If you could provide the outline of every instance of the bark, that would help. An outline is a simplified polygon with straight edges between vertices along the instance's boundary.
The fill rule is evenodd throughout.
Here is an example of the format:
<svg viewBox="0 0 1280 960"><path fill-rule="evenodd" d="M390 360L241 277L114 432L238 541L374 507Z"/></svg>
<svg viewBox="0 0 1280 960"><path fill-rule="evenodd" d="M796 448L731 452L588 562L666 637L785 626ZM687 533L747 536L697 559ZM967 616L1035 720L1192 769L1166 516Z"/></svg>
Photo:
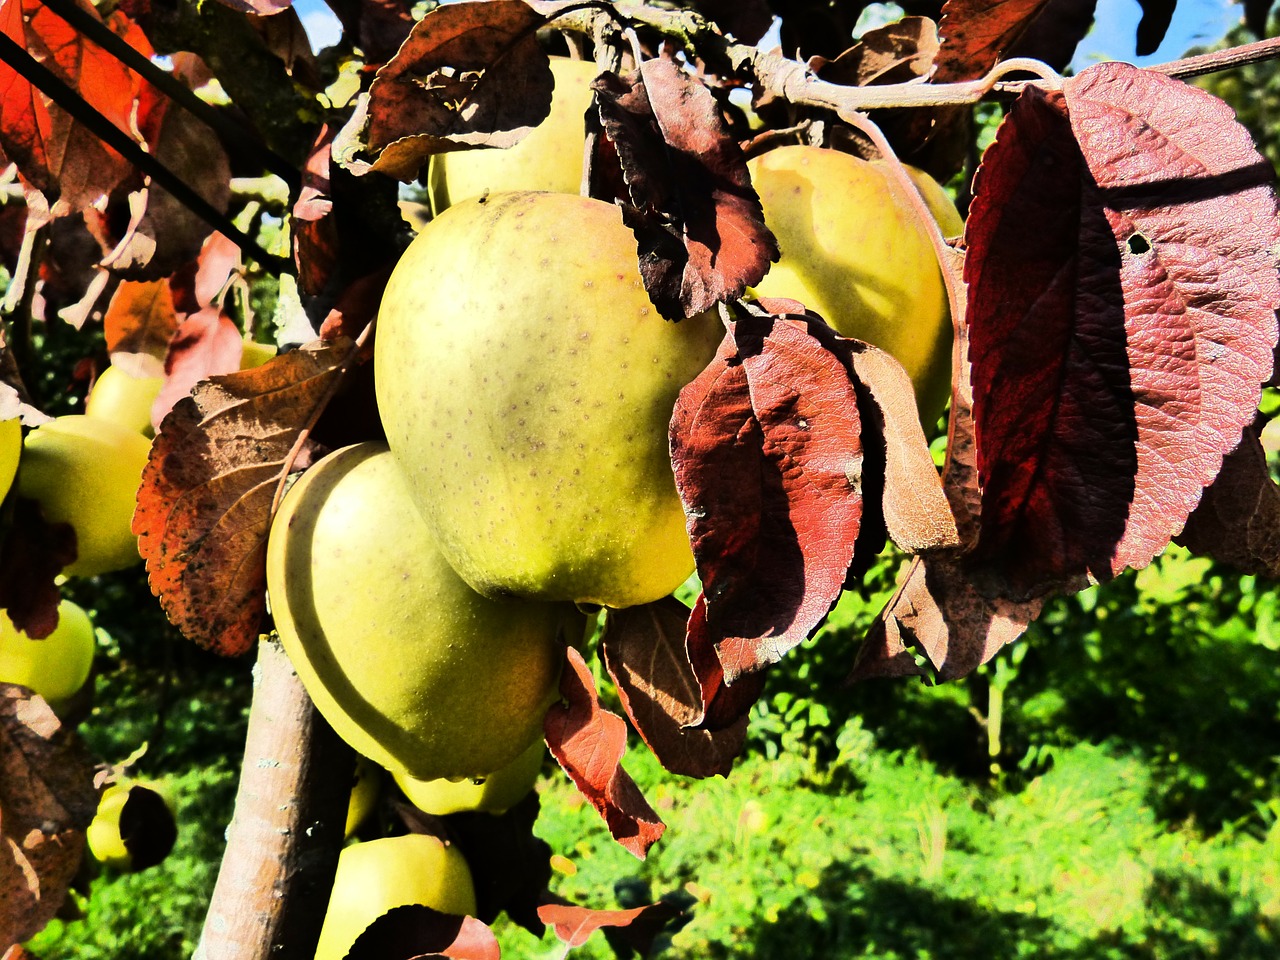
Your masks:
<svg viewBox="0 0 1280 960"><path fill-rule="evenodd" d="M340 740L315 709L278 642L265 640L260 643L253 699L239 787L222 864L195 958L208 960L312 960L342 842L354 766L354 752Z"/></svg>

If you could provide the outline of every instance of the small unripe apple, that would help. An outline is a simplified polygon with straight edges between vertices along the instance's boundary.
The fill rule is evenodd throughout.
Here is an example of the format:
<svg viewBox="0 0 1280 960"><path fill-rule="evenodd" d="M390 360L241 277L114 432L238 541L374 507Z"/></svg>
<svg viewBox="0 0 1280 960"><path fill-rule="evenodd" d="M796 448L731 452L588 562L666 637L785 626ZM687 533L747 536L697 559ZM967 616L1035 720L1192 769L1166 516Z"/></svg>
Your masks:
<svg viewBox="0 0 1280 960"><path fill-rule="evenodd" d="M13 483L22 449L21 423L18 418L0 420L0 502L4 499Z"/></svg>
<svg viewBox="0 0 1280 960"><path fill-rule="evenodd" d="M398 774L393 778L411 803L423 812L440 816L463 811L481 811L500 814L516 804L534 787L547 751L544 742L540 740L534 743L512 763L485 777L451 780L442 778L426 781Z"/></svg>
<svg viewBox="0 0 1280 960"><path fill-rule="evenodd" d="M410 834L358 843L345 847L340 854L333 885L314 960L343 960L358 937L375 920L395 907L420 904L448 914L474 915L476 911L475 891L469 867L459 850L434 837L420 834Z"/></svg>
<svg viewBox="0 0 1280 960"><path fill-rule="evenodd" d="M55 710L79 691L89 677L96 648L94 629L90 617L80 606L63 598L58 605L58 624L50 635L42 639L33 639L15 627L6 613L0 610L0 681L19 684L31 689L48 701Z"/></svg>
<svg viewBox="0 0 1280 960"><path fill-rule="evenodd" d="M99 376L86 400L85 412L87 416L104 419L149 437L154 435L151 415L152 407L165 382L163 377L136 377L115 366L109 366Z"/></svg>
<svg viewBox="0 0 1280 960"><path fill-rule="evenodd" d="M177 835L176 825L171 802L159 784L122 779L107 787L100 799L98 809L86 832L90 852L104 867L132 873L161 863L172 849Z"/></svg>
<svg viewBox="0 0 1280 960"><path fill-rule="evenodd" d="M88 576L126 568L141 561L131 525L137 491L150 448L148 440L139 433L112 422L83 415L66 415L38 427L27 435L17 481L18 494L39 502L46 521L70 523L76 533L77 559L63 571L70 576Z"/></svg>
<svg viewBox="0 0 1280 960"><path fill-rule="evenodd" d="M276 356L278 352L276 345L260 343L256 341L246 340L243 347L239 369L244 370L255 368L264 364Z"/></svg>

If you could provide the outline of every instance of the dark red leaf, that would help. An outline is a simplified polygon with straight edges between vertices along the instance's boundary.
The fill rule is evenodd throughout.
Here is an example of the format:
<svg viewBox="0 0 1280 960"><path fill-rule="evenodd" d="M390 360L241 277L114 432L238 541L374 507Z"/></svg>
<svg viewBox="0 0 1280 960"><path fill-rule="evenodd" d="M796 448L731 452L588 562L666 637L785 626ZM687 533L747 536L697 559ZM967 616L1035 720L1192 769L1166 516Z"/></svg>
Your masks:
<svg viewBox="0 0 1280 960"><path fill-rule="evenodd" d="M768 668L737 677L731 685L726 680L724 668L715 645L715 639L707 629L707 606L705 594L699 594L690 613L687 629L686 651L700 689L701 712L696 721L697 727L713 731L729 730L743 722L763 691Z"/></svg>
<svg viewBox="0 0 1280 960"><path fill-rule="evenodd" d="M331 193L330 168L331 148L336 131L327 124L321 127L303 170L301 191L292 211L294 260L298 268L298 284L301 292L312 295L321 293L334 267L340 250L339 235L335 218L331 216L333 205Z"/></svg>
<svg viewBox="0 0 1280 960"><path fill-rule="evenodd" d="M634 935L628 940L641 956L648 956L654 938L673 920L682 915L680 908L666 902L660 902L627 910L596 910L570 904L547 904L539 909L539 915L544 923L553 927L558 938L571 947L581 946L596 931L602 928L626 928Z"/></svg>
<svg viewBox="0 0 1280 960"><path fill-rule="evenodd" d="M672 463L689 522L690 536L706 601L706 624L729 682L777 661L817 627L839 595L853 557L862 517L862 428L853 378L842 359L812 333L807 321L750 316L734 322L714 361L680 393L671 422Z"/></svg>
<svg viewBox="0 0 1280 960"><path fill-rule="evenodd" d="M569 646L560 685L561 701L551 705L544 722L547 743L556 759L584 796L604 819L614 839L637 858L644 859L650 846L662 836L665 826L620 764L626 748L626 725L623 719L600 706L591 672L579 652Z"/></svg>
<svg viewBox="0 0 1280 960"><path fill-rule="evenodd" d="M369 91L364 141L377 156L373 168L407 181L414 179L431 153L477 147L509 147L518 142L548 115L554 83L547 56L537 41L537 32L546 19L521 0L491 0L443 5L428 13L414 28L397 54L380 69Z"/></svg>
<svg viewBox="0 0 1280 960"><path fill-rule="evenodd" d="M205 381L172 409L156 438L142 479L133 526L153 589L170 619L190 639L225 656L252 650L265 609L265 550L274 498L291 464L302 429L314 421L356 350L354 343L343 341L331 344L315 344L273 359L261 367Z"/></svg>
<svg viewBox="0 0 1280 960"><path fill-rule="evenodd" d="M152 425L158 425L176 402L188 395L198 382L214 375L230 373L239 369L244 344L242 336L232 319L214 305L203 309L182 321L170 341L164 365L165 382L153 406Z"/></svg>
<svg viewBox="0 0 1280 960"><path fill-rule="evenodd" d="M76 535L73 526L65 523L49 523L44 519L38 502L16 496L12 518L0 541L0 605L17 628L36 638L46 637L57 627L60 590L56 582L63 569L76 559Z"/></svg>
<svg viewBox="0 0 1280 960"><path fill-rule="evenodd" d="M349 960L426 960L437 957L453 960L498 960L500 953L498 942L491 929L476 918L442 913L426 906L414 904L394 908L373 922L356 940L346 955Z"/></svg>
<svg viewBox="0 0 1280 960"><path fill-rule="evenodd" d="M745 712L729 728L717 731L691 728L702 721L704 709L700 686L686 650L686 636L690 610L672 596L656 602L609 612L601 642L602 657L617 687L622 704L637 731L669 772L696 777L727 776L744 742L747 718Z"/></svg>
<svg viewBox="0 0 1280 960"><path fill-rule="evenodd" d="M726 126L711 91L672 59L659 58L643 61L639 71L622 78L607 73L594 83L605 132L617 150L631 201L623 204L624 220L637 235L641 275L651 299L667 319L690 318L724 300L741 296L747 287L759 282L779 255L777 243L764 221L760 200L751 185L743 153Z"/></svg>
<svg viewBox="0 0 1280 960"><path fill-rule="evenodd" d="M1270 170L1222 102L1176 80L1120 64L1103 64L1069 80L1063 94L1030 92L1019 99L984 161L967 230L968 319L983 522L977 558L986 568L984 594L1026 599L1092 577L1102 580L1150 561L1182 526L1256 410L1261 384L1271 372L1280 288L1271 251L1280 239Z"/></svg>

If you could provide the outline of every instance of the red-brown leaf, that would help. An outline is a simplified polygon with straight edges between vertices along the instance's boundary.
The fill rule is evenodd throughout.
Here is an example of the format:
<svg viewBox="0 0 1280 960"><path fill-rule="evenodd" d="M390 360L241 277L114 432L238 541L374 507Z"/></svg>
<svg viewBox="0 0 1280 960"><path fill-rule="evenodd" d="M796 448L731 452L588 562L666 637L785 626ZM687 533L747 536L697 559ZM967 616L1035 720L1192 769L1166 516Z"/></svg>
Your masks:
<svg viewBox="0 0 1280 960"><path fill-rule="evenodd" d="M932 21L924 17L906 17L887 25L868 31L847 50L831 61L821 57L814 57L808 66L823 80L844 85L859 86L874 84L909 82L930 75L939 50L936 28Z"/></svg>
<svg viewBox="0 0 1280 960"><path fill-rule="evenodd" d="M165 383L155 401L152 412L152 425L158 425L177 402L188 395L198 382L215 375L230 373L239 369L244 340L233 320L218 308L210 305L184 320L178 327L171 340L164 364Z"/></svg>
<svg viewBox="0 0 1280 960"><path fill-rule="evenodd" d="M1091 23L1091 17L1070 16L1072 10L1081 5L1081 0L945 0L938 29L943 41L937 60L936 82L950 82L977 78L986 74L998 61L1016 55L1030 55L1031 51L1018 50L1040 19L1052 20L1062 26L1071 23L1079 34L1074 35L1066 29L1059 29L1059 55L1052 64L1060 69L1065 66ZM1091 11L1093 0L1086 0Z"/></svg>
<svg viewBox="0 0 1280 960"><path fill-rule="evenodd" d="M1253 415L1272 363L1280 289L1272 251L1280 237L1270 171L1223 103L1179 81L1119 64L1104 64L1068 81L1063 95L1029 92L1020 98L985 159L967 229L968 314L982 519L977 558L988 567L984 593L1026 599L1091 576L1105 581L1129 566L1144 566L1179 531Z"/></svg>
<svg viewBox="0 0 1280 960"><path fill-rule="evenodd" d="M625 721L600 705L590 669L576 649L569 647L560 685L561 701L552 705L543 721L548 747L582 794L604 819L614 839L637 858L644 859L650 846L662 836L665 826L621 765L627 738Z"/></svg>
<svg viewBox="0 0 1280 960"><path fill-rule="evenodd" d="M694 777L727 776L744 742L747 718L745 712L727 729L716 731L692 728L701 721L704 709L700 686L686 650L686 636L690 610L670 596L657 602L609 612L601 642L602 657L617 687L622 704L637 731L669 772Z"/></svg>
<svg viewBox="0 0 1280 960"><path fill-rule="evenodd" d="M60 590L56 582L63 569L76 559L76 535L73 526L65 523L50 523L44 519L38 501L15 497L12 519L0 540L0 609L5 610L17 628L36 638L46 637L57 627Z"/></svg>
<svg viewBox="0 0 1280 960"><path fill-rule="evenodd" d="M493 0L442 5L419 20L397 54L380 69L370 89L365 140L370 151L380 154L372 167L406 181L414 178L430 153L477 147L509 147L518 142L548 115L554 82L546 53L541 48L535 35L546 19L521 0Z"/></svg>
<svg viewBox="0 0 1280 960"><path fill-rule="evenodd" d="M558 938L571 947L582 946L595 931L606 927L628 931L628 941L641 957L649 955L653 939L673 920L682 915L681 909L667 902L657 903L625 910L597 910L570 904L546 904L539 909L539 917L548 925L552 926Z"/></svg>
<svg viewBox="0 0 1280 960"><path fill-rule="evenodd" d="M175 406L156 437L143 477L133 524L153 589L171 620L189 639L224 655L237 655L252 649L264 613L265 551L274 497L286 473L301 430L318 414L356 348L349 340L327 345L313 345L276 358L260 367L207 381Z"/></svg>
<svg viewBox="0 0 1280 960"><path fill-rule="evenodd" d="M331 194L330 165L331 149L336 130L325 124L317 136L303 170L301 190L292 210L294 259L298 269L298 286L303 293L314 295L322 291L335 265L340 250L340 242L335 219L331 216L333 205Z"/></svg>
<svg viewBox="0 0 1280 960"><path fill-rule="evenodd" d="M686 651L699 686L701 711L696 720L696 727L713 731L728 730L743 722L763 691L768 668L738 676L731 684L727 682L724 668L715 644L715 639L707 627L707 604L705 594L700 593L689 616L686 641Z"/></svg>
<svg viewBox="0 0 1280 960"><path fill-rule="evenodd" d="M744 155L727 128L710 90L673 60L664 57L643 61L640 70L624 78L607 73L595 82L602 124L620 159L631 202L623 204L624 220L637 236L641 275L651 300L668 320L694 316L722 301L741 296L747 287L759 282L779 255L776 240L765 224L759 199L750 182Z"/></svg>
<svg viewBox="0 0 1280 960"><path fill-rule="evenodd" d="M108 305L103 322L107 349L114 365L120 366L133 376L158 376L162 374L170 341L178 329L178 320L169 286L166 281L124 281L118 285Z"/></svg>
<svg viewBox="0 0 1280 960"><path fill-rule="evenodd" d="M672 460L706 601L706 624L729 682L775 662L817 628L839 595L852 560L862 517L862 457L861 425L854 382L842 359L810 332L807 321L752 316L734 322L713 363L681 392L671 422Z"/></svg>
<svg viewBox="0 0 1280 960"><path fill-rule="evenodd" d="M442 913L426 906L413 904L392 909L374 921L356 940L346 955L349 960L426 960L435 956L452 960L499 960L500 953L498 941L490 928L476 918Z"/></svg>
<svg viewBox="0 0 1280 960"><path fill-rule="evenodd" d="M97 810L97 793L93 784L93 761L71 731L63 727L43 699L16 685L0 683L0 946L25 940L43 928L61 905L81 861L85 844L85 831Z"/></svg>

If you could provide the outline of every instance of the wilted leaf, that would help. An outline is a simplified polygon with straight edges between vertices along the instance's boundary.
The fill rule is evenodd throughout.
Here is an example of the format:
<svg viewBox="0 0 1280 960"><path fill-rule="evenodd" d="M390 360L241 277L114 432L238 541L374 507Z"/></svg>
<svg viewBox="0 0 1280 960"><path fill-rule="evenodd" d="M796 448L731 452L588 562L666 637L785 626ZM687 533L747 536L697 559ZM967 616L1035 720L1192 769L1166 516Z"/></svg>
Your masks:
<svg viewBox="0 0 1280 960"><path fill-rule="evenodd" d="M626 724L620 717L603 708L599 702L591 672L579 652L569 646L560 685L561 701L552 705L543 721L547 743L556 759L583 795L604 819L614 839L637 858L644 859L650 846L662 836L665 826L620 764L626 748Z"/></svg>
<svg viewBox="0 0 1280 960"><path fill-rule="evenodd" d="M476 918L442 913L426 906L413 904L394 908L375 920L356 940L346 955L349 960L415 960L439 957L451 960L498 960L500 953L498 942L491 929Z"/></svg>
<svg viewBox="0 0 1280 960"><path fill-rule="evenodd" d="M825 81L850 86L907 82L930 75L939 49L936 25L925 17L905 17L900 20L866 32L856 43L833 60L818 57L809 62L810 69Z"/></svg>
<svg viewBox="0 0 1280 960"><path fill-rule="evenodd" d="M622 204L624 220L637 236L640 273L651 300L668 320L692 317L725 300L741 296L747 287L759 282L779 255L777 243L765 223L759 198L751 185L743 153L726 126L711 91L676 63L666 57L643 61L640 70L624 78L606 73L593 83L605 132L617 151L631 202Z"/></svg>
<svg viewBox="0 0 1280 960"><path fill-rule="evenodd" d="M332 144L336 131L328 125L323 125L303 169L301 190L292 210L294 261L298 268L298 286L303 293L314 295L320 293L328 280L339 253L340 241L335 218L331 216L333 206L329 168Z"/></svg>
<svg viewBox="0 0 1280 960"><path fill-rule="evenodd" d="M462 2L437 7L417 23L397 54L380 69L369 91L364 141L369 151L378 154L372 168L407 181L414 179L428 156L434 153L476 147L509 147L518 142L549 114L553 81L547 56L537 41L536 32L547 21L521 0L490 0L486 2Z"/></svg>
<svg viewBox="0 0 1280 960"><path fill-rule="evenodd" d="M172 337L164 364L165 382L155 401L152 412L152 425L158 425L177 401L189 394L198 382L214 375L230 373L239 369L244 344L240 332L231 318L217 307L209 306L182 321Z"/></svg>
<svg viewBox="0 0 1280 960"><path fill-rule="evenodd" d="M6 945L27 939L43 928L62 903L85 850L85 831L97 809L97 793L93 784L93 761L70 730L63 728L44 700L21 687L0 682L0 944Z"/></svg>
<svg viewBox="0 0 1280 960"><path fill-rule="evenodd" d="M103 320L106 345L113 364L120 367L133 376L161 376L170 341L178 328L178 320L167 281L124 281L118 285L109 303Z"/></svg>
<svg viewBox="0 0 1280 960"><path fill-rule="evenodd" d="M665 768L670 772L693 777L727 776L744 742L747 719L745 712L727 729L716 731L691 728L701 722L704 707L699 683L686 650L686 634L690 611L674 597L622 610L609 611L601 644L603 659L617 687L622 704L634 726Z"/></svg>
<svg viewBox="0 0 1280 960"><path fill-rule="evenodd" d="M60 590L56 581L64 568L76 559L76 533L69 523L50 523L44 519L38 502L15 496L12 518L0 542L0 605L17 628L36 638L46 637L57 627Z"/></svg>
<svg viewBox="0 0 1280 960"><path fill-rule="evenodd" d="M1273 251L1280 237L1270 170L1222 102L1176 80L1120 64L1103 64L1067 81L1063 94L1026 93L1003 124L979 174L967 231L968 314L982 519L977 559L987 567L982 589L988 595L1027 598L1092 577L1106 581L1127 567L1146 565L1181 527L1255 412L1262 382L1270 375L1280 291Z"/></svg>
<svg viewBox="0 0 1280 960"><path fill-rule="evenodd" d="M775 662L817 628L839 595L853 557L862 517L862 430L855 387L844 362L813 334L807 321L753 316L734 321L713 363L680 392L671 423L672 461L706 601L706 626L729 681Z"/></svg>
<svg viewBox="0 0 1280 960"><path fill-rule="evenodd" d="M253 647L264 612L265 549L274 497L290 466L301 431L319 415L356 348L350 341L313 345L276 358L259 368L212 379L198 386L193 395L178 402L158 433L143 475L133 525L154 591L170 619L191 640L225 655L242 654Z"/></svg>
<svg viewBox="0 0 1280 960"><path fill-rule="evenodd" d="M552 926L558 938L571 947L582 946L594 932L603 928L625 928L630 932L629 943L641 956L648 956L654 938L673 920L683 914L679 908L670 903L660 902L627 910L599 910L568 904L547 904L539 909L539 915L546 925Z"/></svg>

